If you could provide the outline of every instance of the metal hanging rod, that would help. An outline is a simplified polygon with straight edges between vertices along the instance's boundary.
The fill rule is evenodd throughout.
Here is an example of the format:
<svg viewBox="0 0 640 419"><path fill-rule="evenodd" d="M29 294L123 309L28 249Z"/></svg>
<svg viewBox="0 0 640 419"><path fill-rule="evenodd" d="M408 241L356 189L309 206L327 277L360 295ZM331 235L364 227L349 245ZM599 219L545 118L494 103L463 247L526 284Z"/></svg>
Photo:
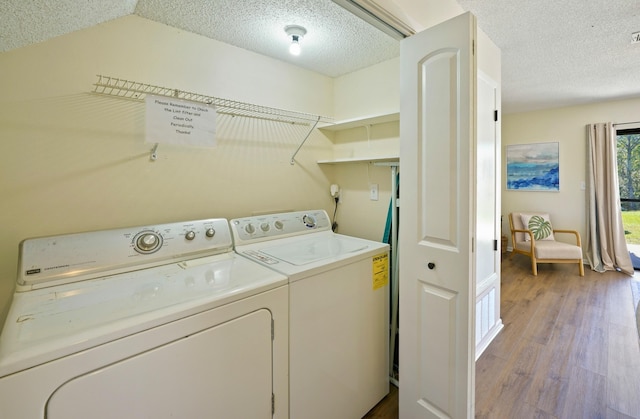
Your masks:
<svg viewBox="0 0 640 419"><path fill-rule="evenodd" d="M632 122L616 123L613 124L613 126L624 125L633 125L640 124L640 121L636 121Z"/></svg>
<svg viewBox="0 0 640 419"><path fill-rule="evenodd" d="M215 106L217 114L223 114L235 117L245 117L291 124L308 126L320 122L332 122L332 118L293 111L285 110L220 98L181 90L173 88L169 88L102 75L97 75L97 81L94 85L93 93L137 100L143 100L147 94L169 97L197 102Z"/></svg>

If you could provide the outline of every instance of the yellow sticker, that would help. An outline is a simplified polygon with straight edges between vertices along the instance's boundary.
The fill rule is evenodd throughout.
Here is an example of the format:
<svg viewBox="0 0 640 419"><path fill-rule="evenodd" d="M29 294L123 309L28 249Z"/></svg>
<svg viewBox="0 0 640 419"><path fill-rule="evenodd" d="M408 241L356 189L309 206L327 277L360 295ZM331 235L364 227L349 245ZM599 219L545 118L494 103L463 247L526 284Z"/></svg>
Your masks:
<svg viewBox="0 0 640 419"><path fill-rule="evenodd" d="M389 262L388 253L387 253L377 255L372 257L373 290L381 288L389 284Z"/></svg>

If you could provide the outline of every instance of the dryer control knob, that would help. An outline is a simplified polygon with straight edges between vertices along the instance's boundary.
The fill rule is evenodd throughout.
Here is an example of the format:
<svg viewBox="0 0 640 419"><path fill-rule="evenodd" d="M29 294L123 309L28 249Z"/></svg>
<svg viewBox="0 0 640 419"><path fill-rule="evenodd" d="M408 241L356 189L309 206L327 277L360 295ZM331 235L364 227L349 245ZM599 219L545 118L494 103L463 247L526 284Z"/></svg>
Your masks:
<svg viewBox="0 0 640 419"><path fill-rule="evenodd" d="M215 233L215 229L211 228L208 228L205 233L207 237L214 237Z"/></svg>
<svg viewBox="0 0 640 419"><path fill-rule="evenodd" d="M260 227L262 231L266 232L270 230L270 225L266 222L265 222L261 224Z"/></svg>
<svg viewBox="0 0 640 419"><path fill-rule="evenodd" d="M276 221L275 221L274 225L277 230L282 230L284 227L284 225L282 221L278 220Z"/></svg>
<svg viewBox="0 0 640 419"><path fill-rule="evenodd" d="M194 231L189 231L185 234L185 238L190 241L194 239L196 235Z"/></svg>
<svg viewBox="0 0 640 419"><path fill-rule="evenodd" d="M244 228L245 232L246 232L251 235L255 233L255 227L253 224L249 223Z"/></svg>
<svg viewBox="0 0 640 419"><path fill-rule="evenodd" d="M314 228L316 225L316 221L314 217L310 215L306 215L306 213L303 217L303 221L305 225L309 228Z"/></svg>

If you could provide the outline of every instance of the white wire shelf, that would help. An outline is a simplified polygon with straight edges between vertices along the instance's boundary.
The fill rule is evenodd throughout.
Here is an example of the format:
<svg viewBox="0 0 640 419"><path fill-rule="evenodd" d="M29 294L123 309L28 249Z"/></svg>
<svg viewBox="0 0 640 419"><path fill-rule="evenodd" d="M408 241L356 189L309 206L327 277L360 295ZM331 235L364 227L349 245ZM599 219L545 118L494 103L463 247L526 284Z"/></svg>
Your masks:
<svg viewBox="0 0 640 419"><path fill-rule="evenodd" d="M159 86L102 75L97 75L97 80L92 93L140 101L144 100L145 96L149 94L203 103L209 105L215 106L216 113L238 117L243 117L303 126L311 126L310 130L291 158L291 164L294 164L294 158L311 133L318 123L330 123L334 120L329 117L281 109L215 97L187 91Z"/></svg>
<svg viewBox="0 0 640 419"><path fill-rule="evenodd" d="M280 109L225 99L187 91L159 86L102 75L97 75L97 81L94 85L93 93L137 100L143 100L147 94L176 98L215 106L217 113L293 124L308 125L320 122L331 122L333 118L294 111Z"/></svg>
<svg viewBox="0 0 640 419"><path fill-rule="evenodd" d="M292 124L307 125L323 122L327 123L332 122L333 118L294 111L280 109L225 99L187 91L159 86L102 75L97 75L97 81L94 85L93 93L137 100L143 100L147 94L169 97L208 104L216 107L216 113L273 121Z"/></svg>

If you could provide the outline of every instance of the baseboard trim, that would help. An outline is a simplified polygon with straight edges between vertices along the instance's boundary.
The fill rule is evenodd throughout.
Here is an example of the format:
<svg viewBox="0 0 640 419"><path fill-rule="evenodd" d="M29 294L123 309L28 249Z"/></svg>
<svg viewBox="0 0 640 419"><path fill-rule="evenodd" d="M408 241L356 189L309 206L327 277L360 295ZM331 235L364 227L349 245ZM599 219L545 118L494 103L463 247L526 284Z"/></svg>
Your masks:
<svg viewBox="0 0 640 419"><path fill-rule="evenodd" d="M500 318L489 332L483 339L477 347L476 345L476 356L475 360L477 361L482 354L499 333L504 327L501 318Z"/></svg>

